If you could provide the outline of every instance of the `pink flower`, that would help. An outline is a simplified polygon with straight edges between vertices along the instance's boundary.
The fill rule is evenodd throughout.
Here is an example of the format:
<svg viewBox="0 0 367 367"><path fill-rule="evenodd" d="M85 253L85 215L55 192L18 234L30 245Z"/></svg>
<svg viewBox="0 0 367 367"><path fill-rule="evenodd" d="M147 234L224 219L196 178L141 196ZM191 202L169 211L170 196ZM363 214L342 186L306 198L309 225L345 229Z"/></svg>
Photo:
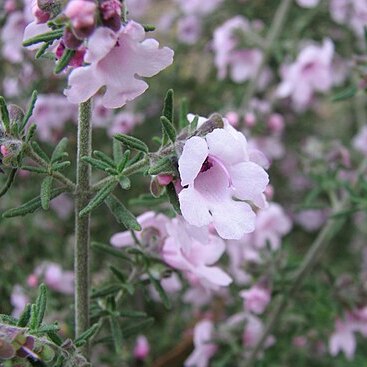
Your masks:
<svg viewBox="0 0 367 367"><path fill-rule="evenodd" d="M272 250L277 250L280 246L282 237L290 232L292 225L290 218L286 215L282 207L276 203L270 203L268 207L259 211L256 218L255 230L253 233L246 235L243 239L245 242L253 245L260 249L265 247L268 242Z"/></svg>
<svg viewBox="0 0 367 367"><path fill-rule="evenodd" d="M241 83L252 78L258 69L259 66L262 61L262 53L259 49L251 48L244 49L238 48L240 41L238 34L240 32L246 35L252 32L250 24L248 20L241 16L236 16L223 24L214 31L213 48L215 55L215 64L218 70L218 77L220 80L226 78L229 67L229 73L232 80L237 83ZM266 74L265 72L261 79L261 84L266 84Z"/></svg>
<svg viewBox="0 0 367 367"><path fill-rule="evenodd" d="M152 0L126 0L125 2L127 5L128 10L130 14L134 17L134 19L142 17L147 11L151 5Z"/></svg>
<svg viewBox="0 0 367 367"><path fill-rule="evenodd" d="M366 24L367 20L367 0L330 0L330 8L331 18L338 23L347 25L354 30L354 31L358 36L363 37L364 33L364 28Z"/></svg>
<svg viewBox="0 0 367 367"><path fill-rule="evenodd" d="M173 51L166 47L160 49L157 41L153 39L144 40L145 34L144 28L139 24L130 20L126 25L121 27L120 31L116 33L106 27L99 27L88 40L88 48L84 60L91 65L74 69L69 76L69 87L64 92L70 102L75 103L84 102L97 93L100 88L105 85L106 89L102 103L106 108L116 108L125 105L127 101L133 100L140 95L148 88L148 84L141 79L137 79L136 75L143 77L151 77L170 65L173 61Z"/></svg>
<svg viewBox="0 0 367 367"><path fill-rule="evenodd" d="M322 46L312 45L306 46L300 53L294 63L283 68L281 73L283 79L277 90L277 94L279 98L291 97L294 107L299 110L305 109L310 103L315 92L326 92L332 87L333 81L332 63L334 52L334 45L330 39L325 39Z"/></svg>
<svg viewBox="0 0 367 367"><path fill-rule="evenodd" d="M127 134L131 132L134 128L136 126L142 123L143 119L143 115L127 111L122 111L114 115L110 125L108 128L108 132L109 136L113 136L114 134L121 133Z"/></svg>
<svg viewBox="0 0 367 367"><path fill-rule="evenodd" d="M331 355L335 356L341 351L343 352L348 360L353 360L356 348L356 338L354 334L354 325L345 321L337 320L335 326L335 331L331 336L329 340L329 350Z"/></svg>
<svg viewBox="0 0 367 367"><path fill-rule="evenodd" d="M271 299L271 293L269 289L259 285L254 285L248 290L240 292L240 295L244 300L245 309L256 314L262 314L267 306Z"/></svg>
<svg viewBox="0 0 367 367"><path fill-rule="evenodd" d="M318 5L318 4L320 0L297 0L298 5L302 7L308 8L312 8Z"/></svg>
<svg viewBox="0 0 367 367"><path fill-rule="evenodd" d="M214 326L212 322L208 320L203 320L196 324L194 331L194 350L188 358L184 363L184 367L205 367L209 366L209 361L216 352L218 347L212 341L214 334Z"/></svg>
<svg viewBox="0 0 367 367"><path fill-rule="evenodd" d="M191 226L185 222L179 217L172 220L167 226L168 236L163 246L162 255L165 262L172 267L186 273L190 280L198 282L205 286L228 286L232 281L230 277L222 270L219 267L213 266L220 258L225 250L225 243L218 237L209 233L207 228L199 228Z"/></svg>
<svg viewBox="0 0 367 367"><path fill-rule="evenodd" d="M178 39L182 42L188 44L195 44L200 36L201 32L201 22L199 18L194 15L190 15L180 18L178 22Z"/></svg>
<svg viewBox="0 0 367 367"><path fill-rule="evenodd" d="M136 236L139 241L144 245L153 247L158 246L159 251L167 235L166 225L169 221L169 218L162 214L157 214L151 211L149 211L137 217L137 222L141 225L142 229L140 232L136 232ZM125 231L114 234L111 238L110 242L113 246L119 248L129 246L134 246L134 240L132 236L130 231Z"/></svg>
<svg viewBox="0 0 367 367"><path fill-rule="evenodd" d="M147 358L150 352L150 347L149 343L147 339L144 335L139 335L137 338L134 348L133 354L136 359L143 360Z"/></svg>
<svg viewBox="0 0 367 367"><path fill-rule="evenodd" d="M259 207L264 207L265 201L263 193L268 183L268 176L262 167L250 160L246 138L227 123L224 129L216 129L204 137L194 136L186 141L181 155L178 162L181 184L184 188L178 195L183 216L190 224L201 227L212 223L221 237L228 239L240 239L244 234L254 231L255 214L249 204L244 201L249 201Z"/></svg>

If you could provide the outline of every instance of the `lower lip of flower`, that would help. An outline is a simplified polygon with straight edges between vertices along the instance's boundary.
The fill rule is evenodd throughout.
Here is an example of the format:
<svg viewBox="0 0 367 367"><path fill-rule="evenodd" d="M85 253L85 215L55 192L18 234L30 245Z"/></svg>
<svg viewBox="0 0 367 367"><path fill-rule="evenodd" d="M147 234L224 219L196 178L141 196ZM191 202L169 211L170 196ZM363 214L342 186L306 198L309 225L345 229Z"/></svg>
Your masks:
<svg viewBox="0 0 367 367"><path fill-rule="evenodd" d="M231 177L228 170L221 160L215 156L210 154L204 162L200 171L201 172L206 172L216 164L217 165L222 169L226 176L228 180L228 187L230 187L232 186L232 182Z"/></svg>

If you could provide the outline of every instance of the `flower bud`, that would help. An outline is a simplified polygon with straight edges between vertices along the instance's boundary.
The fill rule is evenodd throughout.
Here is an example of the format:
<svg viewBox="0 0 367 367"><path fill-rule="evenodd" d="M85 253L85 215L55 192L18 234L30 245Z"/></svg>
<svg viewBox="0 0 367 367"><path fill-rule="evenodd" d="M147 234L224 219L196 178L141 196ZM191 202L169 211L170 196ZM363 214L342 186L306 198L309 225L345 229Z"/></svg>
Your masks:
<svg viewBox="0 0 367 367"><path fill-rule="evenodd" d="M116 32L121 28L121 21L122 5L120 1L118 0L102 0L102 1L99 8L101 13L102 21L103 24L111 29Z"/></svg>
<svg viewBox="0 0 367 367"><path fill-rule="evenodd" d="M76 50L82 45L83 41L75 36L73 32L72 32L70 28L66 27L64 31L64 34L62 39L65 46L70 49L75 50Z"/></svg>

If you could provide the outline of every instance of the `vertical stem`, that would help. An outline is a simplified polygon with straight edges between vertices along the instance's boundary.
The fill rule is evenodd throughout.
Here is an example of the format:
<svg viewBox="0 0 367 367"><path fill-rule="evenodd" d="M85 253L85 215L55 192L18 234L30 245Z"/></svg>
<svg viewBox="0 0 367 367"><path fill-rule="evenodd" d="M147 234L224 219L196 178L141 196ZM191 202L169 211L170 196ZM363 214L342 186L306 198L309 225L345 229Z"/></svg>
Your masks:
<svg viewBox="0 0 367 367"><path fill-rule="evenodd" d="M84 156L91 156L92 129L91 128L91 99L79 105L78 131L77 146L77 170L75 200L75 261L74 265L75 277L75 334L78 336L89 327L89 258L90 236L90 214L79 218L79 212L88 204L90 195L90 183L91 169L89 165L80 159Z"/></svg>
<svg viewBox="0 0 367 367"><path fill-rule="evenodd" d="M249 84L244 97L244 106L246 109L250 101L256 92L257 86L263 70L267 63L272 53L274 47L278 39L285 24L289 10L290 10L293 0L282 0L276 11L273 21L270 27L266 37L265 43L266 43L262 60L255 73L254 78L250 80Z"/></svg>

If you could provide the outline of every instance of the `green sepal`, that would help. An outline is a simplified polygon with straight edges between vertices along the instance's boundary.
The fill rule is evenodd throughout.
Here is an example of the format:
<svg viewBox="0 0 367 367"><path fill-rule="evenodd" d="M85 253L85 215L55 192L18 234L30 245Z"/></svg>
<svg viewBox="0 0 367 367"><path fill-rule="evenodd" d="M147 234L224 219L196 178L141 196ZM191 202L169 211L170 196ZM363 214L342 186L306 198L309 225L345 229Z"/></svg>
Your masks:
<svg viewBox="0 0 367 367"><path fill-rule="evenodd" d="M42 209L47 210L49 209L49 205L51 198L51 192L52 188L53 178L52 176L48 176L44 178L41 184L41 191L40 193Z"/></svg>
<svg viewBox="0 0 367 367"><path fill-rule="evenodd" d="M103 203L106 198L113 192L117 185L118 184L116 180L112 179L113 180L108 181L97 193L94 197L87 205L87 206L80 211L79 216L81 218L89 213Z"/></svg>
<svg viewBox="0 0 367 367"><path fill-rule="evenodd" d="M171 183L166 186L166 192L169 200L173 208L177 214L181 215L180 203L179 202L178 196L173 183Z"/></svg>
<svg viewBox="0 0 367 367"><path fill-rule="evenodd" d="M147 145L142 141L139 139L129 135L123 134L118 134L114 136L114 138L122 143L129 148L144 152L144 153L148 153L149 150Z"/></svg>
<svg viewBox="0 0 367 367"><path fill-rule="evenodd" d="M175 128L168 118L164 116L161 116L160 119L162 126L162 128L165 133L171 142L174 143L176 139L177 133Z"/></svg>
<svg viewBox="0 0 367 367"><path fill-rule="evenodd" d="M108 207L114 216L118 223L122 224L128 229L139 231L141 230L141 226L140 225L137 221L135 217L114 195L111 195L105 199L105 202Z"/></svg>

